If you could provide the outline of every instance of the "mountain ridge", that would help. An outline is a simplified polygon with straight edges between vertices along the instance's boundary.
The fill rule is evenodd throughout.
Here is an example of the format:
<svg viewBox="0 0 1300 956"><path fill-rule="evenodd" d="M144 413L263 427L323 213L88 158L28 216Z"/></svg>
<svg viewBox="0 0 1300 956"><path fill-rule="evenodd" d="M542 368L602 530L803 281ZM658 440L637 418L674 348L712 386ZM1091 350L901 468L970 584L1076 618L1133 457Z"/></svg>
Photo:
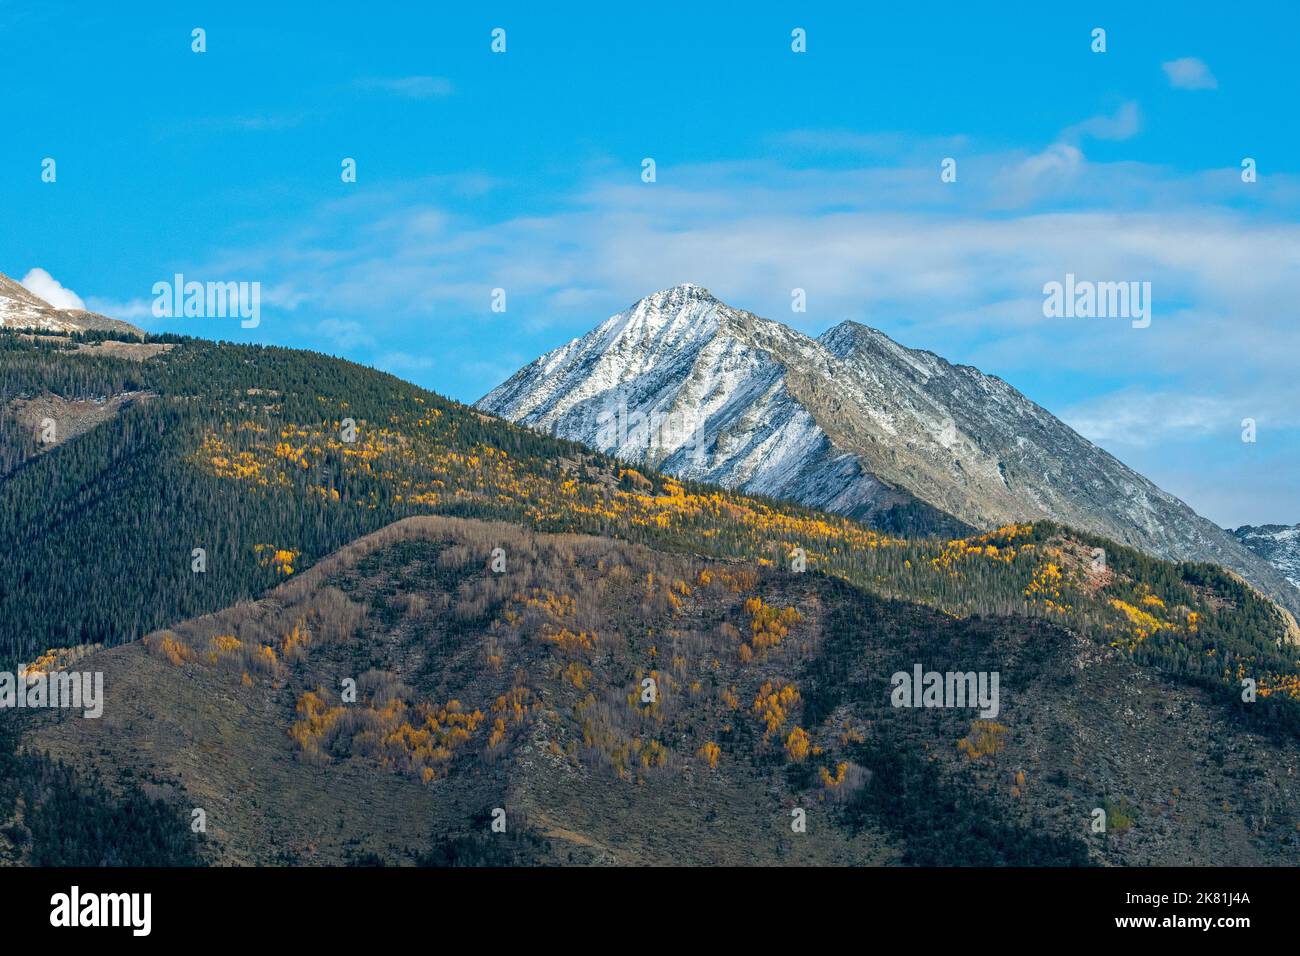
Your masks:
<svg viewBox="0 0 1300 956"><path fill-rule="evenodd" d="M1233 530L1232 534L1245 546L1278 569L1281 574L1300 589L1300 522L1295 525L1271 524L1256 526L1243 526Z"/></svg>
<svg viewBox="0 0 1300 956"><path fill-rule="evenodd" d="M909 349L868 325L845 321L813 339L782 324L724 304L701 286L684 284L648 295L596 328L528 364L475 403L477 408L676 476L779 498L859 519L888 531L951 533L1029 520L1054 519L1170 559L1214 561L1238 572L1294 612L1300 611L1300 591L1233 537L1082 436L1001 379L926 351ZM678 420L690 428L601 430L610 418L639 416L649 422Z"/></svg>
<svg viewBox="0 0 1300 956"><path fill-rule="evenodd" d="M762 863L1152 865L1186 861L1283 865L1293 851L1297 752L1288 742L1240 723L1227 691L1180 682L1049 619L955 617L917 605L874 597L834 577L674 553L584 534L544 534L497 522L426 515L406 518L355 540L262 595L113 648L92 648L79 664L103 670L118 695L101 722L60 714L27 714L24 742L114 786L138 780L179 807L202 806L209 822L202 850L218 865L427 862L426 827L436 835L483 833L485 808L502 807L512 832L531 834L531 863L657 865ZM1003 671L1002 709L993 723L958 707L919 712L890 706L889 674L919 662ZM786 825L791 807L805 807L813 826L793 841ZM1111 837L1089 834L1095 806L1114 814ZM359 696L349 704L339 691L343 676L355 676ZM491 548L511 555L507 571L491 572ZM653 704L637 703L646 676L658 687ZM0 859L19 857L2 828ZM1244 793L1236 782L1246 772L1256 784Z"/></svg>
<svg viewBox="0 0 1300 956"><path fill-rule="evenodd" d="M99 331L129 334L141 339L145 338L144 331L131 324L84 309L59 309L39 297L18 282L0 272L0 328L36 332L63 334Z"/></svg>

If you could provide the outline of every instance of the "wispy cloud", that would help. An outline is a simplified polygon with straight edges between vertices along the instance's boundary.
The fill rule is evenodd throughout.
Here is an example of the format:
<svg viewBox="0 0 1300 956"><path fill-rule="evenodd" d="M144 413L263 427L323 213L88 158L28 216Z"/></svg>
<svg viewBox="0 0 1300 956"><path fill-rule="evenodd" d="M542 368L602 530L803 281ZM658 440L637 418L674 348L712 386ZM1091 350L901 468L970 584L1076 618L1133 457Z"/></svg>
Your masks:
<svg viewBox="0 0 1300 956"><path fill-rule="evenodd" d="M865 169L791 169L777 162L667 168L653 186L601 175L554 202L552 211L483 223L427 200L422 189L367 192L323 210L320 219L242 250L218 272L280 276L288 298L342 315L367 316L367 326L486 311L491 288L504 286L521 312L577 329L653 289L692 279L755 307L788 307L789 288L804 287L823 315L892 316L947 331L953 315L978 315L980 335L1022 334L1025 322L1041 329L1041 284L1068 272L1099 280L1147 280L1155 284L1156 328L1173 337L1175 310L1198 307L1181 315L1179 327L1229 320L1239 341L1252 329L1281 325L1297 299L1300 225L1246 216L1214 200L1200 174L1179 175L1141 164L1088 164L1077 149L1060 144L1034 156L975 154L964 157L959 183L941 185L936 164ZM1039 190L1018 212L990 214L1026 183L1074 177L1069 208L1056 210L1049 190ZM1058 339L1072 334L1058 325L1047 333Z"/></svg>
<svg viewBox="0 0 1300 956"><path fill-rule="evenodd" d="M372 348L375 344L375 338L360 321L329 318L316 323L315 330L321 335L328 339L336 349L348 351L358 348Z"/></svg>
<svg viewBox="0 0 1300 956"><path fill-rule="evenodd" d="M1218 84L1216 79L1205 62L1195 57L1185 57L1162 63L1162 67L1171 86L1177 89L1192 90L1216 89Z"/></svg>
<svg viewBox="0 0 1300 956"><path fill-rule="evenodd" d="M118 300L92 296L87 299L87 308L91 311L113 318L135 323L143 323L154 319L151 300L140 298L125 300Z"/></svg>
<svg viewBox="0 0 1300 956"><path fill-rule="evenodd" d="M1129 140L1140 132L1142 125L1141 113L1137 103L1130 101L1124 103L1111 115L1098 115L1071 126L1063 131L1060 138L1062 142L1076 143L1085 138L1113 141Z"/></svg>
<svg viewBox="0 0 1300 956"><path fill-rule="evenodd" d="M471 204L451 203L449 183L390 184L329 202L308 220L268 227L265 241L230 252L216 273L274 277L299 318L320 313L333 317L313 328L328 349L350 351L391 370L421 376L411 335L435 327L508 341L524 360L573 336L651 291L689 280L708 287L725 300L816 333L847 317L878 326L901 341L1000 374L1055 411L1067 407L1075 425L1096 442L1144 451L1168 441L1220 440L1247 415L1292 429L1281 409L1300 406L1293 356L1300 353L1300 191L1279 174L1248 208L1240 207L1240 182L1231 169L1183 172L1136 162L1091 162L1063 137L1037 153L963 149L958 182L941 183L936 156L886 144L862 163L809 163L806 157L660 167L658 183L645 184L627 170L601 170L563 191L523 183L501 187L547 200L504 218L484 219ZM1151 282L1153 325L1140 330L1121 320L1043 318L1042 286L1069 274L1096 281ZM1077 143L1136 129L1135 111L1122 106L1112 114L1072 126ZM482 379L457 397L476 398L510 370L479 361ZM509 313L491 313L491 289L507 289ZM809 313L790 313L792 288L806 289ZM469 349L453 360L479 360L481 353Z"/></svg>
<svg viewBox="0 0 1300 956"><path fill-rule="evenodd" d="M399 77L369 77L356 80L356 86L361 90L377 92L414 99L430 99L446 97L453 93L453 85L448 78L429 75L414 75Z"/></svg>
<svg viewBox="0 0 1300 956"><path fill-rule="evenodd" d="M1233 404L1223 398L1201 394L1127 388L1060 411L1060 417L1083 435L1096 443L1110 446L1147 447L1175 440L1198 439L1236 427L1242 416L1239 412L1234 416Z"/></svg>
<svg viewBox="0 0 1300 956"><path fill-rule="evenodd" d="M964 134L924 137L902 132L861 132L843 129L803 129L783 132L769 137L769 143L788 151L827 153L845 153L879 157L896 160L903 156L926 159L953 155L970 147L970 138Z"/></svg>
<svg viewBox="0 0 1300 956"><path fill-rule="evenodd" d="M187 136L195 133L208 134L279 132L298 128L317 114L312 111L269 112L187 117L160 128L156 135L160 137L175 136Z"/></svg>
<svg viewBox="0 0 1300 956"><path fill-rule="evenodd" d="M377 368L399 375L428 370L434 367L434 361L431 356L402 351L390 351L381 354L375 358L374 363Z"/></svg>

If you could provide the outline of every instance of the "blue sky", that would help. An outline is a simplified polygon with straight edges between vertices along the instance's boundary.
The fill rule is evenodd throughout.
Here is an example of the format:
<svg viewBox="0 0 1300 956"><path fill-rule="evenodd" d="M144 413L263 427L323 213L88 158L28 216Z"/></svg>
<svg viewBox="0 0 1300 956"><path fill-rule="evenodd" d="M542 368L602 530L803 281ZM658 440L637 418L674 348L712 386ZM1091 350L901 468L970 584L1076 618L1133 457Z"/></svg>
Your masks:
<svg viewBox="0 0 1300 956"><path fill-rule="evenodd" d="M1300 521L1300 188L1295 7L1285 4L996 4L979 13L948 5L782 4L486 5L465 14L430 4L126 4L89 11L82 4L0 2L0 72L9 113L0 136L0 271L17 278L41 268L91 307L156 330L309 347L375 365L459 399L473 401L520 365L657 289L691 280L732 304L816 333L849 317L882 329L898 340L999 375L1215 521L1227 524ZM179 272L197 279L262 283L262 324L245 331L233 319L152 319L151 286ZM1070 272L1095 281L1151 281L1152 326L1135 330L1123 319L1045 319L1041 286ZM340 182L342 158L357 159L358 182ZM793 287L807 290L807 313L790 312ZM207 30L207 53L191 53L192 28ZM490 52L492 28L506 29L507 53ZM807 30L807 53L790 51L792 28ZM939 181L943 158L957 159L957 182ZM1242 158L1257 160L1258 182L1241 182ZM640 181L642 158L656 159L657 182ZM1092 28L1106 29L1106 53L1090 51ZM57 160L57 182L40 181L43 158ZM507 312L489 310L495 287L507 290ZM1245 417L1257 419L1257 442L1240 441Z"/></svg>

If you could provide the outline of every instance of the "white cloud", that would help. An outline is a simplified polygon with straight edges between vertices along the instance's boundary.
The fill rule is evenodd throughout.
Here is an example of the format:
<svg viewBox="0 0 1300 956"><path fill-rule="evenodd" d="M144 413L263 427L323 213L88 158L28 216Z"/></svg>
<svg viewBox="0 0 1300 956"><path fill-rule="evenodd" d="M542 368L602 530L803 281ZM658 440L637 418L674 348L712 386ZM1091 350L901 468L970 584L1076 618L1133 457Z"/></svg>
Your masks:
<svg viewBox="0 0 1300 956"><path fill-rule="evenodd" d="M606 179L581 187L549 212L488 223L468 221L415 195L387 194L328 212L329 229L310 227L241 253L240 270L281 277L307 304L364 321L380 338L382 327L486 313L491 288L508 288L512 312L533 329L546 322L576 334L647 293L691 278L737 304L789 321L789 288L806 288L810 298L809 326L849 317L916 330L915 344L949 354L953 337L1010 370L1040 361L1078 370L1205 367L1204 341L1213 340L1244 369L1273 369L1296 343L1294 303L1300 299L1300 227L1287 222L1287 210L1270 223L1215 204L1199 172L1182 177L1138 164L1087 164L1073 148L1059 144L1036 157L970 156L958 186L942 186L933 164L912 169L791 171L778 165L678 167L670 184L627 186ZM1042 284L1070 273L1096 281L1152 281L1155 323L1146 337L1121 323L1045 322L1040 312ZM1033 207L1008 214L1002 193L1027 173L1050 182L1073 176L1066 209L1041 208L1054 194L1041 188ZM946 208L925 197L946 189L953 198Z"/></svg>
<svg viewBox="0 0 1300 956"><path fill-rule="evenodd" d="M1300 342L1300 190L1293 178L1278 174L1258 205L1241 209L1235 169L1182 171L1143 163L1086 161L1078 143L1090 137L1125 135L1140 126L1136 107L1117 112L1077 124L1040 152L961 151L958 183L940 183L936 157L901 145L894 156L874 155L846 168L842 152L826 164L782 158L663 167L654 186L638 183L634 171L606 168L561 190L548 180L493 185L544 201L494 206L519 212L495 220L458 206L450 183L389 184L325 204L305 222L272 224L262 243L232 249L215 273L275 276L301 310L338 317L313 326L321 348L360 351L399 373L427 370L415 342L440 323L474 327L485 343L464 349L460 396L473 400L533 356L585 331L648 292L692 280L730 303L816 333L847 317L878 326L902 342L1000 375L1098 442L1112 445L1154 478L1192 474L1210 446L1241 444L1233 432L1248 415L1276 434L1299 427L1300 383L1293 370ZM1092 281L1151 281L1152 327L1134 330L1127 320L1050 320L1042 317L1042 286L1069 273ZM509 290L509 317L493 315L488 307L494 286ZM1172 446L1201 449L1175 470L1159 454ZM790 289L807 289L809 313L790 313ZM1238 472L1243 502L1257 478ZM433 367L448 375L440 352Z"/></svg>
<svg viewBox="0 0 1300 956"><path fill-rule="evenodd" d="M1044 177L1048 177L1058 180L1071 178L1082 169L1086 161L1081 151L1075 146L1057 142L1043 151L1027 158L1016 168L1016 175L1032 182Z"/></svg>
<svg viewBox="0 0 1300 956"><path fill-rule="evenodd" d="M1060 139L1065 142L1077 142L1084 138L1089 138L1112 141L1121 141L1130 139L1140 131L1142 126L1141 111L1135 102L1130 101L1122 104L1113 115L1098 115L1068 127L1062 133Z"/></svg>
<svg viewBox="0 0 1300 956"><path fill-rule="evenodd" d="M1222 398L1193 393L1153 392L1134 388L1112 393L1062 411L1059 416L1080 433L1098 445L1111 446L1146 447L1174 440L1194 440L1235 427L1242 416L1234 416L1232 405Z"/></svg>
<svg viewBox="0 0 1300 956"><path fill-rule="evenodd" d="M336 348L347 350L359 347L370 348L376 344L375 338L360 321L329 318L318 322L315 327L316 331L328 338Z"/></svg>
<svg viewBox="0 0 1300 956"><path fill-rule="evenodd" d="M55 308L63 310L85 309L84 301L74 292L66 288L42 268L33 268L23 278L20 283L27 290L45 301Z"/></svg>
<svg viewBox="0 0 1300 956"><path fill-rule="evenodd" d="M1185 57L1163 63L1162 66L1171 86L1177 89L1194 90L1217 89L1217 81L1206 64L1200 59L1193 57Z"/></svg>
<svg viewBox="0 0 1300 956"><path fill-rule="evenodd" d="M415 372L431 369L434 365L433 359L428 356L402 351L390 351L379 355L374 360L375 367L399 376Z"/></svg>

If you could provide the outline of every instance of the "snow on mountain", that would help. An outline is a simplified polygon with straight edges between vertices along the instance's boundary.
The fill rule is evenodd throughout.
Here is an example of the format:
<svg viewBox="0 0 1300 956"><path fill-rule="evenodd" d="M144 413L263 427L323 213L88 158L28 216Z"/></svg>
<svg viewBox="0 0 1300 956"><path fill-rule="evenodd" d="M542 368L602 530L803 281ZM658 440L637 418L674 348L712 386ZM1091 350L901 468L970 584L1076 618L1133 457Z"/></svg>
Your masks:
<svg viewBox="0 0 1300 956"><path fill-rule="evenodd" d="M1243 545L1271 564L1296 587L1300 589L1300 524L1290 526L1272 524L1255 527L1245 526L1236 529L1232 532Z"/></svg>
<svg viewBox="0 0 1300 956"><path fill-rule="evenodd" d="M730 307L699 286L685 284L650 295L566 345L538 358L479 400L478 408L674 475L795 501L857 518L887 530L943 533L1048 517L1170 559L1210 561L1233 569L1294 609L1300 606L1300 594L1272 567L1236 539L1090 442L1000 379L922 351L905 348L875 329L847 321L814 339L776 322Z"/></svg>
<svg viewBox="0 0 1300 956"><path fill-rule="evenodd" d="M143 331L127 323L82 309L58 309L7 276L0 274L0 329L18 329L63 334L92 330L117 331L144 337Z"/></svg>

